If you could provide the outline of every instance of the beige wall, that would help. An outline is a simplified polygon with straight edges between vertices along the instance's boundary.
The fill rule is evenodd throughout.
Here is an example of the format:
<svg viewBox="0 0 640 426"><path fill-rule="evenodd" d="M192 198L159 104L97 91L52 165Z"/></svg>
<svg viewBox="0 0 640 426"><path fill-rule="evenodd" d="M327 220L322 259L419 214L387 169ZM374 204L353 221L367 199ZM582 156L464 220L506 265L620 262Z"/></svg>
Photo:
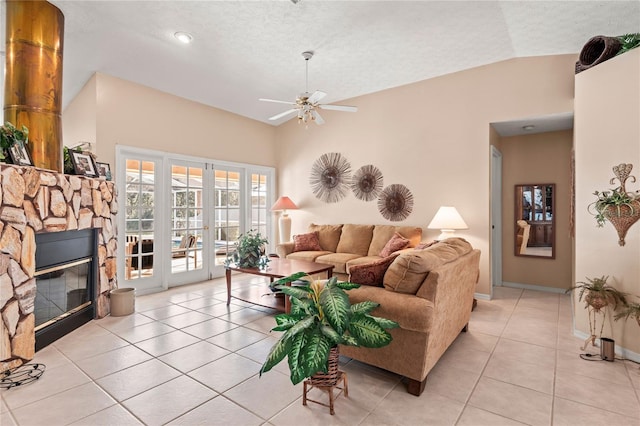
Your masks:
<svg viewBox="0 0 640 426"><path fill-rule="evenodd" d="M503 214L503 281L512 283L536 285L566 289L572 287L572 240L569 232L570 210L570 166L573 131L561 131L501 138L500 149L503 155ZM555 259L521 256L514 256L515 215L515 185L524 184L548 184L555 183Z"/></svg>
<svg viewBox="0 0 640 426"><path fill-rule="evenodd" d="M63 114L63 145L72 147L82 142L87 141L93 143L92 148L95 153L96 133L97 105L96 90L96 76L94 75L85 85L82 90L68 105Z"/></svg>
<svg viewBox="0 0 640 426"><path fill-rule="evenodd" d="M64 112L63 118L66 135L87 133L84 108L92 105L92 95L95 100L95 131L96 153L99 160L115 166L115 148L117 144L226 161L232 161L267 166L275 166L275 127L228 112L175 96L104 74L96 74Z"/></svg>
<svg viewBox="0 0 640 426"><path fill-rule="evenodd" d="M640 49L636 49L576 75L575 124L574 128L576 173L576 229L575 252L575 280L584 281L586 277L597 277L608 275L610 284L625 292L640 296L640 223L636 223L628 232L625 247L619 246L616 232L609 222L602 228L597 228L595 219L587 211L587 206L596 199L592 192L615 188L618 184L618 180L612 185L608 183L613 176L612 167L621 163L630 163L634 165L633 175L640 178ZM613 331L607 324L603 336L613 336L616 344L640 354L640 328L634 320L613 323ZM575 306L576 327L587 335L589 330L586 310L582 302ZM627 190L638 190L640 183L627 181Z"/></svg>
<svg viewBox="0 0 640 426"><path fill-rule="evenodd" d="M350 161L353 171L366 164L373 164L383 172L385 186L394 183L405 184L414 194L414 211L402 224L426 227L440 205L455 205L470 229L457 232L482 251L480 281L477 292L490 294L489 243L489 195L490 123L526 117L573 111L573 74L576 54L548 57L519 58L464 71L340 102L359 106L356 114L322 111L327 124L323 126L310 125L307 130L293 120L277 128L278 149L279 195L289 195L301 209L290 213L293 222L292 233L303 232L309 223L389 223L379 213L375 202L364 203L350 194L340 203L326 204L313 197L308 180L312 164L323 153L340 152ZM440 231L425 229L425 239L434 239Z"/></svg>

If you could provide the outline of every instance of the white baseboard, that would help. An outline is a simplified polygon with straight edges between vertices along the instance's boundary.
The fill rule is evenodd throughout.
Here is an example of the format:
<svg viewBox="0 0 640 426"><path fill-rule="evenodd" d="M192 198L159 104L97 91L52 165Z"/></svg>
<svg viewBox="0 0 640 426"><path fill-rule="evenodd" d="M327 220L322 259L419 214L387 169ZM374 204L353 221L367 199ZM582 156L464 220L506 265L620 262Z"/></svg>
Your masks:
<svg viewBox="0 0 640 426"><path fill-rule="evenodd" d="M484 300L491 300L491 298L489 294L479 293L474 293L474 298Z"/></svg>
<svg viewBox="0 0 640 426"><path fill-rule="evenodd" d="M640 362L640 354L631 351L625 348L621 347L616 344L615 347L615 352L616 356L620 356L626 359L628 359L636 362ZM586 340L589 336L585 333L578 330L574 328L573 335L581 339ZM599 343L599 339L595 340Z"/></svg>
<svg viewBox="0 0 640 426"><path fill-rule="evenodd" d="M564 294L566 291L566 289L550 287L536 285L526 284L511 282L503 281L503 286L505 287L518 288L537 291L553 293L560 293Z"/></svg>

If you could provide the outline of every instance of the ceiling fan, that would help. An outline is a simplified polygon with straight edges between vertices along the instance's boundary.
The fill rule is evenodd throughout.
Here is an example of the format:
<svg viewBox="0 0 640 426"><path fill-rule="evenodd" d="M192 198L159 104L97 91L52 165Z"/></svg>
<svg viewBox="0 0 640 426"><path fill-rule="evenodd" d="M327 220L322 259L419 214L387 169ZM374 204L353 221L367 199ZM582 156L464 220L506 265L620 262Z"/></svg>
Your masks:
<svg viewBox="0 0 640 426"><path fill-rule="evenodd" d="M310 121L315 121L316 124L320 125L324 123L324 120L317 110L319 109L332 110L350 112L357 112L357 107L352 106L325 104L320 104L319 101L327 95L321 91L315 91L312 95L308 90L308 61L312 58L314 53L311 51L304 51L302 55L306 63L306 91L298 96L294 102L260 98L259 101L287 104L292 106L292 108L269 118L271 122L287 116L297 114L298 122L308 123Z"/></svg>

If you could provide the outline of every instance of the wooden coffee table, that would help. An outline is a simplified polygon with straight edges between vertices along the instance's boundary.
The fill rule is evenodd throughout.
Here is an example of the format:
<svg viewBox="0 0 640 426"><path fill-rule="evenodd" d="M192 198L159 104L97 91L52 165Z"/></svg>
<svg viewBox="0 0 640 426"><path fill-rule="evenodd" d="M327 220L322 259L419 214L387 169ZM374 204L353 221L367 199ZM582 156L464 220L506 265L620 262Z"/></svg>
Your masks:
<svg viewBox="0 0 640 426"><path fill-rule="evenodd" d="M286 277L298 272L304 272L309 275L313 275L327 272L327 278L331 278L334 267L335 266L300 260L276 258L272 258L266 269L254 268L244 268L232 264L226 268L227 300L227 305L230 304L231 297L257 305L271 308L288 313L290 312L290 303L288 297L276 297L269 288L268 286L251 286L235 290L233 296L231 290L231 273L232 271L261 276L269 277L271 283L276 279Z"/></svg>

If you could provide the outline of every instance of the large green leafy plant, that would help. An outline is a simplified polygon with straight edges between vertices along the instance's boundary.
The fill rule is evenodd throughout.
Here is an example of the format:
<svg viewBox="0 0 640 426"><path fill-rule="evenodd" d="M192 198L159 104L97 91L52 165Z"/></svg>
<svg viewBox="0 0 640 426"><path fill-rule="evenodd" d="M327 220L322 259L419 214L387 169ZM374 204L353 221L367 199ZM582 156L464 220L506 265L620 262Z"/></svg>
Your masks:
<svg viewBox="0 0 640 426"><path fill-rule="evenodd" d="M272 283L272 287L290 297L291 303L291 314L280 314L275 317L277 325L273 330L284 332L278 341L272 348L259 374L269 371L287 356L292 384L299 383L306 378L320 372L326 373L330 349L338 344L376 348L386 346L393 340L387 329L398 327L396 322L371 315L371 311L380 305L376 303L367 301L351 305L345 290L357 288L358 284L346 282L338 282L336 276L326 281L302 281L302 285L289 286L285 284L304 278L305 273L298 273Z"/></svg>
<svg viewBox="0 0 640 426"><path fill-rule="evenodd" d="M0 126L0 161L3 161L9 158L9 148L18 143L28 144L28 129L24 125L18 130L12 123L6 122L4 126Z"/></svg>

